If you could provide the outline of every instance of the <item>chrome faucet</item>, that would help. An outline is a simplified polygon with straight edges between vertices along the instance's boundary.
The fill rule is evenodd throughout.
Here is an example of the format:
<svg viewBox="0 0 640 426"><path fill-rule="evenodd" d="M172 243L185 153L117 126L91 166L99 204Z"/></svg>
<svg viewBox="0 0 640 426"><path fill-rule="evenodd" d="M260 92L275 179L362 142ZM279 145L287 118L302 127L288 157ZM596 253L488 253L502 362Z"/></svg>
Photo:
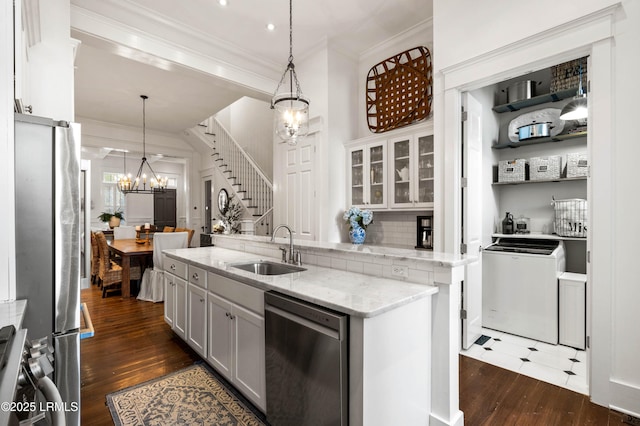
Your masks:
<svg viewBox="0 0 640 426"><path fill-rule="evenodd" d="M300 253L295 254L293 244L293 237L291 229L286 225L282 224L277 226L274 230L271 237L271 241L273 242L275 238L276 233L280 228L284 228L288 231L289 235L289 256L288 263L292 264L296 264L301 265L301 258ZM282 251L282 258L283 262L286 262L286 248L280 248Z"/></svg>

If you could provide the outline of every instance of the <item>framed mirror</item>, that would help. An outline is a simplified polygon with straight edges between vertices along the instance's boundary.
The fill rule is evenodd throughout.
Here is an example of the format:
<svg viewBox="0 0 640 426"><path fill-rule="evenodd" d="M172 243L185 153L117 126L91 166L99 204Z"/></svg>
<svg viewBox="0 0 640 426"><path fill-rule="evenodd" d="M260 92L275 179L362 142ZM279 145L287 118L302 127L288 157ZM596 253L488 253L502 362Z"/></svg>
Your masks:
<svg viewBox="0 0 640 426"><path fill-rule="evenodd" d="M224 188L219 191L218 196L218 208L221 214L225 214L229 207L229 199L228 192Z"/></svg>

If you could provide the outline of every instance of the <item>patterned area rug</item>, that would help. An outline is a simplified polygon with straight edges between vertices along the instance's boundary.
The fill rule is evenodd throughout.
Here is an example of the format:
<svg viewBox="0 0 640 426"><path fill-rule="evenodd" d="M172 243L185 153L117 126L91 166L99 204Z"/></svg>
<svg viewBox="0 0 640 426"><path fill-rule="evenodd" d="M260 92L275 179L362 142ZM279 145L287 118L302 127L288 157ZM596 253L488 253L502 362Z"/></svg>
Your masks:
<svg viewBox="0 0 640 426"><path fill-rule="evenodd" d="M138 425L230 425L264 426L263 422L237 397L220 382L204 364L197 364L187 368L147 382L106 395L106 399L115 425L131 426Z"/></svg>

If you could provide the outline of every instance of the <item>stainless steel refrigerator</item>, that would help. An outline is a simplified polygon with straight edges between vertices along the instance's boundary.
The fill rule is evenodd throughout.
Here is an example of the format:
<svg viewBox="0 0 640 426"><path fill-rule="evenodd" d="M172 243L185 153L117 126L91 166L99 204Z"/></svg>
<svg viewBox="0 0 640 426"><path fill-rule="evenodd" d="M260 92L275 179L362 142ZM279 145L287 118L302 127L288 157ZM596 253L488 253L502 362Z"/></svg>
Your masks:
<svg viewBox="0 0 640 426"><path fill-rule="evenodd" d="M16 114L15 122L16 262L16 275L17 299L27 299L27 306L23 325L28 331L28 339L35 339L47 336L54 349L54 381L66 406L80 405L80 246L81 242L80 211L80 124L54 121L48 118ZM67 425L80 425L80 411L66 410Z"/></svg>

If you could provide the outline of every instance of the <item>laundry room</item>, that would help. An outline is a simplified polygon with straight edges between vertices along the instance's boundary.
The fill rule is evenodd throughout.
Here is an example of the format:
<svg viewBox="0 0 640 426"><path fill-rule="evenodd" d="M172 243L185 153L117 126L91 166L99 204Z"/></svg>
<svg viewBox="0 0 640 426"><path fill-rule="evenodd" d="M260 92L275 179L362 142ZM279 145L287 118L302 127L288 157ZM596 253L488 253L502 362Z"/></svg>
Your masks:
<svg viewBox="0 0 640 426"><path fill-rule="evenodd" d="M572 369L586 366L587 307L588 155L587 118L564 114L577 104L586 108L588 76L588 57L581 57L469 92L482 106L482 247L482 337L492 337L481 347L486 351L468 350L486 360L508 342L518 342L522 350L510 348L517 355L502 358L506 364L501 366L525 373L540 355L531 350L539 346L556 353L569 354L547 364L563 363L564 358L584 357L584 365L570 364L563 367L560 375L551 374L543 364L539 372L555 384L588 393L586 374L582 372L578 386Z"/></svg>

